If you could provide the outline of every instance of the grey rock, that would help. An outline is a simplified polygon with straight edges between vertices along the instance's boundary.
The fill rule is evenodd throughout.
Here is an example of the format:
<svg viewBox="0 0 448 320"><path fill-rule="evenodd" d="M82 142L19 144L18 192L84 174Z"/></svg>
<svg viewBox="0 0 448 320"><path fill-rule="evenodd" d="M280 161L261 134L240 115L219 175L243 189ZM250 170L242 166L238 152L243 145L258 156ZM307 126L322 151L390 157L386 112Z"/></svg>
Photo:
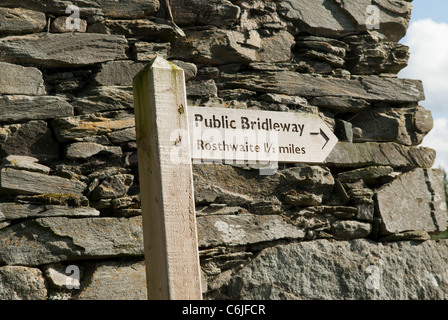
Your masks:
<svg viewBox="0 0 448 320"><path fill-rule="evenodd" d="M375 207L373 204L363 203L359 203L361 204L357 204L357 219L363 221L374 221Z"/></svg>
<svg viewBox="0 0 448 320"><path fill-rule="evenodd" d="M45 95L46 91L41 72L37 68L31 67L25 67L13 64L2 62L0 62L0 77L3 81L0 81L0 94L35 95Z"/></svg>
<svg viewBox="0 0 448 320"><path fill-rule="evenodd" d="M272 175L264 176L259 176L259 170L247 170L228 165L220 164L209 164L201 165L193 164L193 172L195 196L196 201L202 200L199 204L206 205L210 203L222 203L233 206L246 206L256 199L268 199L276 195L281 187L280 174L276 173Z"/></svg>
<svg viewBox="0 0 448 320"><path fill-rule="evenodd" d="M127 19L141 18L149 14L154 13L160 8L159 0L149 0L144 2L137 0L125 0L118 2L114 0L87 0L80 3L76 3L82 15L90 17L93 16L105 16L115 18L129 18ZM66 9L69 5L73 5L73 1L65 0L25 0L20 3L22 7L43 12L59 15L66 15ZM18 4L13 0L3 0L1 6L14 6Z"/></svg>
<svg viewBox="0 0 448 320"><path fill-rule="evenodd" d="M241 215L219 215L201 216L197 217L198 233L198 241L200 247L210 247L223 245L234 246L252 244L260 242L271 241L282 239L302 239L305 235L304 231L289 223L280 216L276 215L261 215L243 214Z"/></svg>
<svg viewBox="0 0 448 320"><path fill-rule="evenodd" d="M287 28L287 23L281 19L278 15L276 11L276 4L273 2L269 2L258 0L253 1L241 1L237 3L241 8L241 14L238 23L241 30L246 31L264 29L273 29L277 30L281 29L283 30Z"/></svg>
<svg viewBox="0 0 448 320"><path fill-rule="evenodd" d="M57 17L51 24L51 31L60 33L69 32L82 32L82 33L87 31L87 21L83 19L79 19L75 20L75 23L72 22L72 18L68 17Z"/></svg>
<svg viewBox="0 0 448 320"><path fill-rule="evenodd" d="M421 107L415 108L376 108L363 110L351 121L352 125L360 129L360 133L354 136L354 141L358 142L369 141L388 141L395 142L407 145L419 145L425 136L433 127L431 112Z"/></svg>
<svg viewBox="0 0 448 320"><path fill-rule="evenodd" d="M0 269L0 300L47 300L47 289L44 277L41 271L37 268L32 268L21 266L2 266Z"/></svg>
<svg viewBox="0 0 448 320"><path fill-rule="evenodd" d="M120 35L110 35L87 33L40 33L35 34L22 36L13 36L0 39L0 61L8 62L32 64L53 68L62 67L76 67L89 65L114 60L127 59L125 52L128 46L126 38ZM59 50L54 50L55 46Z"/></svg>
<svg viewBox="0 0 448 320"><path fill-rule="evenodd" d="M88 88L80 92L78 97L72 102L72 105L79 114L86 114L100 112L104 112L116 110L132 109L134 108L133 101L133 91L132 87L126 86L98 86L94 87Z"/></svg>
<svg viewBox="0 0 448 320"><path fill-rule="evenodd" d="M118 157L122 155L122 151L120 147L112 146L105 146L97 143L87 142L74 142L76 143L69 144L66 148L65 156L69 159L87 159L93 156L100 155L113 156Z"/></svg>
<svg viewBox="0 0 448 320"><path fill-rule="evenodd" d="M408 65L409 54L409 48L405 45L392 42L381 42L375 41L372 43L365 41L358 41L360 42L351 43L349 54L346 60L346 68L353 74L372 74L385 73L396 74Z"/></svg>
<svg viewBox="0 0 448 320"><path fill-rule="evenodd" d="M94 78L97 83L102 86L132 86L132 78L147 65L144 63L136 63L132 61L126 60L121 61L112 61L102 64L101 69L95 76Z"/></svg>
<svg viewBox="0 0 448 320"><path fill-rule="evenodd" d="M78 300L147 300L147 290L145 266L144 261L113 261L111 262L102 262L95 265L92 271L85 275L82 282L87 284L72 298Z"/></svg>
<svg viewBox="0 0 448 320"><path fill-rule="evenodd" d="M126 195L129 188L133 182L134 176L130 174L119 174L107 178L102 181L92 192L90 198L95 201L105 198L115 198L120 197Z"/></svg>
<svg viewBox="0 0 448 320"><path fill-rule="evenodd" d="M289 192L289 193L285 195L284 202L289 205L298 206L314 206L322 204L322 196L311 193L305 192L298 192L294 190L293 190Z"/></svg>
<svg viewBox="0 0 448 320"><path fill-rule="evenodd" d="M211 79L212 80L202 81L190 81L187 85L186 89L188 97L217 97L217 94L218 90L216 86L215 81Z"/></svg>
<svg viewBox="0 0 448 320"><path fill-rule="evenodd" d="M240 32L214 28L209 29L186 31L186 38L175 42L172 46L171 54L171 58L189 61L198 64L212 65L212 66L230 63L247 63L258 60L258 51L261 46L261 39L258 34L248 38L245 34Z"/></svg>
<svg viewBox="0 0 448 320"><path fill-rule="evenodd" d="M131 127L135 127L135 117L132 113L123 111L115 111L107 113L103 113L96 115L84 115L72 117L68 117L52 120L51 125L59 142L83 141L90 136L98 136L105 135L118 130L122 130Z"/></svg>
<svg viewBox="0 0 448 320"><path fill-rule="evenodd" d="M45 14L41 12L38 12L21 8L0 8L0 21L2 21L0 28L0 34L19 34L37 32L43 31L44 28L47 23Z"/></svg>
<svg viewBox="0 0 448 320"><path fill-rule="evenodd" d="M195 203L201 205L207 205L211 203L220 204L224 204L233 206L238 205L246 205L253 201L251 197L247 195L242 193L238 193L230 191L215 185L207 184L194 189L195 191Z"/></svg>
<svg viewBox="0 0 448 320"><path fill-rule="evenodd" d="M147 62L152 60L158 56L163 57L161 58L167 59L172 46L169 42L163 43L154 43L139 41L134 44L133 49L133 53L135 54L136 60L140 62L143 61Z"/></svg>
<svg viewBox="0 0 448 320"><path fill-rule="evenodd" d="M279 15L297 25L301 26L301 31L305 31L313 34L324 36L338 36L355 32L366 31L368 27L369 16L366 12L366 8L373 3L369 0L357 1L353 0L341 2L334 2L327 0L322 0L311 2L299 0L286 0L278 2L278 9ZM410 19L411 5L405 1L396 1L392 4L384 0L374 1L380 13L379 20L379 32L383 33L389 40L398 42L405 34Z"/></svg>
<svg viewBox="0 0 448 320"><path fill-rule="evenodd" d="M38 163L38 159L33 157L25 156L12 155L5 157L2 161L1 167L6 168L12 168L20 170L24 170L42 173L49 174L51 170L51 168Z"/></svg>
<svg viewBox="0 0 448 320"><path fill-rule="evenodd" d="M142 222L141 217L121 218L94 218L72 219L65 217L52 217L24 221L0 230L0 260L2 264L12 265L16 264L28 266L32 266L58 262L66 260L100 258L118 256L123 257L128 256L143 256ZM11 243L14 243L14 250L10 250Z"/></svg>
<svg viewBox="0 0 448 320"><path fill-rule="evenodd" d="M421 243L405 241L384 244L360 239L348 241L339 241L319 240L272 247L264 250L232 278L226 289L230 298L235 299L276 300L280 299L327 300L349 300L354 299L377 300L437 300L446 298L447 290L446 268L448 253L448 242L444 240L438 242L428 241Z"/></svg>
<svg viewBox="0 0 448 320"><path fill-rule="evenodd" d="M325 167L311 165L298 165L298 166L283 170L280 171L280 173L285 179L289 183L293 185L309 186L318 187L332 187L334 184L334 179L329 169Z"/></svg>
<svg viewBox="0 0 448 320"><path fill-rule="evenodd" d="M384 78L377 76L362 76L357 79L333 78L334 77L322 78L313 75L297 73L297 72L284 71L282 72L261 72L257 73L247 72L236 74L221 74L220 80L225 83L225 88L230 89L240 88L267 93L276 93L313 98L323 96L328 96L373 101L396 102L414 102L424 100L424 95L421 81L392 78Z"/></svg>
<svg viewBox="0 0 448 320"><path fill-rule="evenodd" d="M120 20L112 19L114 20L106 20L100 23L106 31L107 34L119 34L128 37L137 37L145 41L157 41L168 42L176 40L174 39L184 38L185 36L184 32L179 27L168 20L152 19Z"/></svg>
<svg viewBox="0 0 448 320"><path fill-rule="evenodd" d="M2 202L0 205L0 222L19 219L23 219L64 216L67 217L90 217L99 216L100 212L94 208L86 207L73 207L58 205L45 205L29 203Z"/></svg>
<svg viewBox="0 0 448 320"><path fill-rule="evenodd" d="M324 162L326 166L345 167L359 167L375 165L384 166L390 166L394 168L413 168L417 167L428 168L432 167L435 159L435 150L429 148L421 147L405 146L394 143L378 143L374 142L358 143L339 142L330 153Z"/></svg>
<svg viewBox="0 0 448 320"><path fill-rule="evenodd" d="M52 176L45 174L9 168L4 168L0 170L0 194L43 194L47 193L58 194L69 194L82 195L82 194L86 187L85 183L75 180L68 179L56 176Z"/></svg>
<svg viewBox="0 0 448 320"><path fill-rule="evenodd" d="M14 95L2 95L0 98L0 122L13 123L25 122L31 120L46 120L55 118L73 116L73 108L70 104L60 97L48 96L36 96Z"/></svg>
<svg viewBox="0 0 448 320"><path fill-rule="evenodd" d="M136 139L136 132L135 127L132 127L112 132L108 134L107 135L108 139L114 144L119 144L130 141L135 141Z"/></svg>
<svg viewBox="0 0 448 320"><path fill-rule="evenodd" d="M5 157L9 155L21 155L34 157L45 163L59 158L58 150L59 146L52 136L52 133L46 122L42 120L37 120L35 121L31 121L21 124L17 124L5 125L0 132L0 156Z"/></svg>
<svg viewBox="0 0 448 320"><path fill-rule="evenodd" d="M416 230L431 232L438 231L443 231L447 229L448 215L446 209L445 191L443 185L443 175L441 171L436 169L421 169L419 168L402 174L388 184L379 189L376 196L378 211L382 221L382 233L397 233Z"/></svg>
<svg viewBox="0 0 448 320"><path fill-rule="evenodd" d="M329 109L336 113L355 112L361 111L369 107L369 103L367 101L360 99L354 99L350 97L325 96L319 96L321 97L316 97L311 99L311 104L320 107L324 108Z"/></svg>
<svg viewBox="0 0 448 320"><path fill-rule="evenodd" d="M393 173L393 168L388 166L369 166L367 167L353 170L339 173L337 177L341 182L345 182L354 181L362 179L367 183L381 182L382 180L391 178Z"/></svg>
<svg viewBox="0 0 448 320"><path fill-rule="evenodd" d="M261 37L261 49L259 52L259 57L258 61L264 62L268 62L279 63L284 62L289 63L292 57L291 50L295 44L295 39L291 34L284 30L280 30L272 35L265 37Z"/></svg>
<svg viewBox="0 0 448 320"><path fill-rule="evenodd" d="M171 8L174 20L178 25L206 25L225 26L234 24L240 16L240 10L239 6L233 4L227 0L183 0L174 0L170 2Z"/></svg>
<svg viewBox="0 0 448 320"><path fill-rule="evenodd" d="M369 223L352 220L345 220L343 221L336 221L332 223L331 228L331 232L335 237L337 239L349 240L350 239L365 238L371 233L372 229L372 225Z"/></svg>

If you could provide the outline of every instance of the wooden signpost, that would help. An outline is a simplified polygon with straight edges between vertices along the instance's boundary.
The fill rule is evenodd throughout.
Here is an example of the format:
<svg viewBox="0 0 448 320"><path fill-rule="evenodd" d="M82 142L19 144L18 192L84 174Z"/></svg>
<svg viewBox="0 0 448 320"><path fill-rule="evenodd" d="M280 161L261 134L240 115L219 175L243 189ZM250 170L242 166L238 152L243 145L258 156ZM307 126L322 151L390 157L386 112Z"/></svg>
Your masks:
<svg viewBox="0 0 448 320"><path fill-rule="evenodd" d="M184 74L183 70L158 56L153 61L134 77L134 98L138 155L138 164L143 222L144 246L149 299L199 300L202 296L192 172L192 161L217 161L222 160L235 162L295 162L316 163L323 162L338 141L334 134L317 115L298 113L276 112L204 107L187 107Z"/></svg>

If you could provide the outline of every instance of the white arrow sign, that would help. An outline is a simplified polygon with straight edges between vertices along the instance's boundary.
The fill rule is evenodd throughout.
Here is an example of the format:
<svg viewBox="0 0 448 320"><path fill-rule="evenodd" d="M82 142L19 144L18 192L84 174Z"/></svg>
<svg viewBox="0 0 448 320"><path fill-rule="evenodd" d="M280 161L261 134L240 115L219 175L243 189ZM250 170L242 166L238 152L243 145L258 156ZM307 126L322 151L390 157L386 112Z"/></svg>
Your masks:
<svg viewBox="0 0 448 320"><path fill-rule="evenodd" d="M188 107L192 159L200 160L226 160L248 162L289 162L322 163L339 140L319 116L313 114L292 112L280 112L238 109L232 109L213 107Z"/></svg>

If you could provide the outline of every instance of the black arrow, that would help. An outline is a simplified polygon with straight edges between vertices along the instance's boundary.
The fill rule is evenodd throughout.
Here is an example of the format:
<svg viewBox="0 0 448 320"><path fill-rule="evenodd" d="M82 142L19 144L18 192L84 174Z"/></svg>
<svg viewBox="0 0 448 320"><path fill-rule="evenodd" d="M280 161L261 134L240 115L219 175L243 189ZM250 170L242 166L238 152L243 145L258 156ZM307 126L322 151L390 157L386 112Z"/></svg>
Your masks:
<svg viewBox="0 0 448 320"><path fill-rule="evenodd" d="M310 135L320 135L318 134L322 135L325 140L325 144L322 147L323 150L324 148L327 144L330 139L328 137L323 131L324 130L320 129L320 132L310 132Z"/></svg>

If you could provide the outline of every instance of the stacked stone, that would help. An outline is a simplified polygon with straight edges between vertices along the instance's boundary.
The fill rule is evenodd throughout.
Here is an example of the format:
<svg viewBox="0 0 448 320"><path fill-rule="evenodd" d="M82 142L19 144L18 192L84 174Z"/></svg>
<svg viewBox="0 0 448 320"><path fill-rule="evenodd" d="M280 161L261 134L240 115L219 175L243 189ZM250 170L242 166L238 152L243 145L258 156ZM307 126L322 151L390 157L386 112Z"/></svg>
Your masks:
<svg viewBox="0 0 448 320"><path fill-rule="evenodd" d="M330 298L369 299L442 298L447 292L447 240L431 241L430 236L447 228L447 215L442 172L433 168L435 151L418 146L432 127L431 113L418 104L425 98L421 81L400 79L395 75L407 64L408 48L398 42L407 30L411 9L410 1L362 0L326 1L281 0L277 1L171 0L171 9L157 0L87 0L79 4L80 21L75 31L66 9L72 2L61 0L26 0L21 2L5 0L0 4L0 155L3 159L0 174L0 299L146 299L146 293L131 78L157 55L163 56L185 70L189 104L319 114L341 140L323 164L281 164L273 175L260 175L256 165L194 164L194 181L203 287L205 298L272 299ZM379 9L380 27L370 31L366 9L371 4ZM371 265L380 268L383 281L366 283ZM74 274L68 266L79 268L79 289L69 289Z"/></svg>

